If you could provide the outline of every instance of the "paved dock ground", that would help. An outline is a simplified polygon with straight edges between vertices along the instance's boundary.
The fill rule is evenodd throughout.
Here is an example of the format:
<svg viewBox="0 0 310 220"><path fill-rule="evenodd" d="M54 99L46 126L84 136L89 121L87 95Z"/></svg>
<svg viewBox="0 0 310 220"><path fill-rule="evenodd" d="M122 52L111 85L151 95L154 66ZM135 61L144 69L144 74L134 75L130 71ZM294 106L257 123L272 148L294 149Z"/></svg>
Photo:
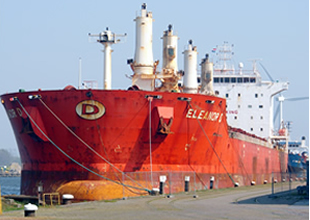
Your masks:
<svg viewBox="0 0 310 220"><path fill-rule="evenodd" d="M171 219L227 219L240 220L244 219L248 220L287 219L309 219L309 200L297 194L296 190L294 191L278 193L271 197L271 185L267 185L214 190L216 189L197 192L192 192L187 194L181 193L168 198L162 195L158 196L149 196L137 198L130 198L125 200L103 201L86 202L60 206L46 207L39 207L35 217L27 217L26 219L50 220L73 219L122 219L136 219L134 220L145 219L149 220L158 219L162 220ZM0 220L5 219L11 219L16 220L25 219L23 210L6 212L0 215ZM197 195L195 199L193 195Z"/></svg>

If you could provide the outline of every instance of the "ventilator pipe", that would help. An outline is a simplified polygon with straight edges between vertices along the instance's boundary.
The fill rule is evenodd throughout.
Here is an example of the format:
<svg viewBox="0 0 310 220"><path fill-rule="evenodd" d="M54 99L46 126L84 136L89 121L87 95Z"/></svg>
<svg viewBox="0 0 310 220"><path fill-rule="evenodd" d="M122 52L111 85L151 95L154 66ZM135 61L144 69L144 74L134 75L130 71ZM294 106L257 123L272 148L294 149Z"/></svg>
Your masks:
<svg viewBox="0 0 310 220"><path fill-rule="evenodd" d="M162 69L171 69L175 72L179 71L178 70L177 63L178 45L178 39L179 39L177 35L173 35L172 25L171 24L168 26L168 30L164 31L163 37L160 39L163 39L163 52L162 57L163 55L162 62Z"/></svg>
<svg viewBox="0 0 310 220"><path fill-rule="evenodd" d="M210 95L214 95L213 84L213 63L209 61L209 56L207 53L204 59L202 59L201 66L201 93Z"/></svg>
<svg viewBox="0 0 310 220"><path fill-rule="evenodd" d="M153 59L152 42L152 24L153 20L151 12L147 12L145 2L142 6L141 11L141 16L137 16L135 20L136 24L136 43L134 61L134 65L133 63L135 74L153 74L153 67L154 63Z"/></svg>
<svg viewBox="0 0 310 220"><path fill-rule="evenodd" d="M152 76L154 73L154 65L152 47L152 24L153 20L152 17L152 13L146 11L146 4L144 3L141 10L141 16L137 16L135 20L136 24L136 43L134 61L129 63L134 72L134 75L132 79L132 86L136 86L142 90L153 91L155 86L154 79Z"/></svg>
<svg viewBox="0 0 310 220"><path fill-rule="evenodd" d="M184 68L183 87L183 91L186 93L197 93L198 88L197 77L197 48L192 44L192 40L189 40L189 43L187 49L183 52L184 56Z"/></svg>

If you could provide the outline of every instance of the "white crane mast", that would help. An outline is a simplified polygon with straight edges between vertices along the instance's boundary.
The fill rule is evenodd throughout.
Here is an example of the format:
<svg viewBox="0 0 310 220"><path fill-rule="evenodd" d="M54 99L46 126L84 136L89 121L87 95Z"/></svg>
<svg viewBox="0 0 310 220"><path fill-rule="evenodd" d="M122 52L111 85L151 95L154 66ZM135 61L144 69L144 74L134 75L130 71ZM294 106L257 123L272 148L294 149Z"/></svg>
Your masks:
<svg viewBox="0 0 310 220"><path fill-rule="evenodd" d="M112 79L112 55L113 49L112 51L111 45L114 44L121 42L121 39L116 37L125 37L126 35L127 34L121 35L115 35L117 34L111 32L107 27L106 30L98 34L89 34L90 37L98 37L100 38L96 41L100 43L104 46L104 65L103 69L104 69L103 89L109 90L111 89Z"/></svg>

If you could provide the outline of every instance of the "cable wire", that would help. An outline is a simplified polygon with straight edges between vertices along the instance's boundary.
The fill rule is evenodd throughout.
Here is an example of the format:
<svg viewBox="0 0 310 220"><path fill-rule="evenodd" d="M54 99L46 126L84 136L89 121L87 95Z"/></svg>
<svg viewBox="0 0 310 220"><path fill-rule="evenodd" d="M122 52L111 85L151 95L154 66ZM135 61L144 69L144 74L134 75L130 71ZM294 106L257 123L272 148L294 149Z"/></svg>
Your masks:
<svg viewBox="0 0 310 220"><path fill-rule="evenodd" d="M110 181L119 185L121 185L129 187L140 190L144 190L148 192L150 192L151 191L145 188L141 188L143 189L133 186L129 185L115 181L97 173L83 165L74 159L65 152L59 147L49 138L47 134L45 134L42 130L37 124L24 107L21 103L18 98L16 99L15 99L19 104L23 110L29 118L41 133L48 139L51 144L55 147L63 154L72 161L81 167L90 172L106 180Z"/></svg>

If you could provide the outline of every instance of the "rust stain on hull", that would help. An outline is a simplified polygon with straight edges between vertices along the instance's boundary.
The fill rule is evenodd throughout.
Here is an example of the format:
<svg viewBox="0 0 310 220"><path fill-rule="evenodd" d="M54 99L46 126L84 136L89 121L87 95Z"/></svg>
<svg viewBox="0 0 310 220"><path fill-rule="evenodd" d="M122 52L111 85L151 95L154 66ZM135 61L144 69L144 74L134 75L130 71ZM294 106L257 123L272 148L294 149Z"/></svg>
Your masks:
<svg viewBox="0 0 310 220"><path fill-rule="evenodd" d="M7 112L14 131L23 165L21 193L28 195L37 195L36 188L41 181L44 185L44 189L48 192L58 191L62 193L76 192L77 197L91 200L104 198L117 197L123 193L122 186L107 181L97 182L105 177L118 181L122 181L122 172L133 173L133 178L147 188L151 190L150 181L138 176L139 172L150 173L152 166L152 172L193 172L199 174L202 188L208 184L210 176L218 176L218 187L228 187L233 186L233 180L245 185L254 180L258 184L273 172L285 172L288 154L272 147L265 140L236 129L229 128L226 121L226 104L225 99L198 94L191 94L160 92L152 92L152 94L163 98L151 100L151 111L149 109L150 103L147 98L150 92L142 91L100 90L60 90L58 91L43 91L19 93L2 95L3 104ZM32 121L20 105L27 109L35 107L40 116L39 127L45 127L42 131L47 136L39 135L39 128L34 129L35 123L30 123L35 135L28 132L20 132L30 128L25 120ZM183 189L183 181L175 177L175 188ZM29 95L39 95L41 99L29 99ZM10 101L10 97L17 97L19 101ZM192 101L181 101L185 98ZM213 100L211 104L205 100ZM149 122L151 113L151 125Z"/></svg>

